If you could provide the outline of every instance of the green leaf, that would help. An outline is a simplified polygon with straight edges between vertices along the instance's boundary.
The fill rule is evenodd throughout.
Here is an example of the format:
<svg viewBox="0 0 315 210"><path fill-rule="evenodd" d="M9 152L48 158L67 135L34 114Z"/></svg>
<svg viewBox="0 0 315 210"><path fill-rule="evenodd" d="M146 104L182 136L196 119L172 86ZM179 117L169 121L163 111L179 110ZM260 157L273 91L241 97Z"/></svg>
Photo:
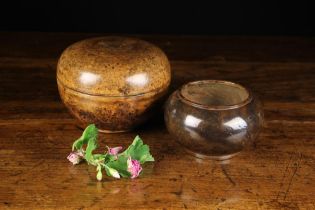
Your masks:
<svg viewBox="0 0 315 210"><path fill-rule="evenodd" d="M106 154L94 154L92 155L94 160L101 161L106 161L108 155Z"/></svg>
<svg viewBox="0 0 315 210"><path fill-rule="evenodd" d="M107 154L105 160L106 163L109 162L117 160L117 156L115 155L113 155Z"/></svg>
<svg viewBox="0 0 315 210"><path fill-rule="evenodd" d="M94 124L92 124L87 127L86 128L83 133L81 137L74 142L72 147L72 151L76 150L74 149L80 150L83 146L83 145L88 143L89 139L93 138L97 138L98 132L98 130Z"/></svg>
<svg viewBox="0 0 315 210"><path fill-rule="evenodd" d="M132 175L128 172L127 159L129 159L125 156L119 156L118 159L107 163L106 165L109 167L114 169L117 170L122 177L129 177Z"/></svg>
<svg viewBox="0 0 315 210"><path fill-rule="evenodd" d="M142 164L149 161L154 161L154 159L150 152L149 146L144 144L143 143L142 139L138 136L136 136L133 142L124 152L119 155L127 157L131 156L132 159L136 159L137 160Z"/></svg>
<svg viewBox="0 0 315 210"><path fill-rule="evenodd" d="M89 162L90 162L94 159L93 156L92 152L97 148L97 138L95 137L93 137L88 140L86 151L85 154L85 159Z"/></svg>

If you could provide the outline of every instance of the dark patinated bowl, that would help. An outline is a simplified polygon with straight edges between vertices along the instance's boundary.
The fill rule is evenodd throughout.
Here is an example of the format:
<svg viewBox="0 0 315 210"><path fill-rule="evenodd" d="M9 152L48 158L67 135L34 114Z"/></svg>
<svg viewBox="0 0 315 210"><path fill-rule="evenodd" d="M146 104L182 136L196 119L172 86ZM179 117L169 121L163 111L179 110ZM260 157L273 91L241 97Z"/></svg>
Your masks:
<svg viewBox="0 0 315 210"><path fill-rule="evenodd" d="M94 123L99 128L101 132L121 132L130 130L146 120L154 111L157 103L166 92L170 83L171 75L169 62L165 54L157 47L147 42L133 38L119 37L99 37L81 41L69 46L62 54L58 62L57 71L57 80L59 92L62 100L71 113L78 121L79 127L85 127L89 124Z"/></svg>
<svg viewBox="0 0 315 210"><path fill-rule="evenodd" d="M166 125L169 131L182 146L189 152L199 158L208 158L222 160L230 158L240 152L245 146L254 141L258 134L263 122L263 113L262 106L258 99L249 91L242 86L238 84L226 81L207 80L188 83L172 94L167 101L165 111L165 119Z"/></svg>

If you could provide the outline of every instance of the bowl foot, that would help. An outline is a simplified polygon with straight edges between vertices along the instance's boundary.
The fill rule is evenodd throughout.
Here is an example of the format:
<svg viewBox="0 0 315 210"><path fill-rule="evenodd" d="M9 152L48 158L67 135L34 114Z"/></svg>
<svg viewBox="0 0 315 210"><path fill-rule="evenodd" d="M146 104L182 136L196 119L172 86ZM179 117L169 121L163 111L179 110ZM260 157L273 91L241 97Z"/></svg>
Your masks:
<svg viewBox="0 0 315 210"><path fill-rule="evenodd" d="M230 159L235 156L239 154L241 152L237 152L232 154L217 156L206 155L194 152L187 149L184 150L191 155L192 155L200 159L216 160L220 161Z"/></svg>

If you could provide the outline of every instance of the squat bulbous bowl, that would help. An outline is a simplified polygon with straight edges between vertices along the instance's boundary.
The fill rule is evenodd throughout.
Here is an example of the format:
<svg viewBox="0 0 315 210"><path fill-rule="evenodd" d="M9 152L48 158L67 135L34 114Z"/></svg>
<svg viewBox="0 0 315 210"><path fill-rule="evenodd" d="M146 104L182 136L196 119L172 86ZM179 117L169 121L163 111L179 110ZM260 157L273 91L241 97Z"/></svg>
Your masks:
<svg viewBox="0 0 315 210"><path fill-rule="evenodd" d="M229 159L241 151L256 139L263 123L263 111L261 102L248 90L242 86L233 82L213 80L203 80L186 84L172 94L166 103L165 112L165 121L167 129L180 145L184 147L188 152L199 158L207 158L219 160Z"/></svg>

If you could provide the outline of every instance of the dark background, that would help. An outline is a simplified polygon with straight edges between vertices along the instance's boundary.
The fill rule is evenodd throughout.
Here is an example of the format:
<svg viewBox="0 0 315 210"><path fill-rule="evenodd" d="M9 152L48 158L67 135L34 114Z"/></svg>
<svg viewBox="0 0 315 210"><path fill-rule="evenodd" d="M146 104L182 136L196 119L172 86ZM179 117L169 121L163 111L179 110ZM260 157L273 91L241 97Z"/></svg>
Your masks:
<svg viewBox="0 0 315 210"><path fill-rule="evenodd" d="M92 32L146 34L190 34L213 35L300 35L311 36L315 34L314 19L314 8L306 1L294 1L290 2L286 1L282 2L278 1L218 1L170 1L138 1L134 0L130 1L66 1L43 1L7 1L1 2L0 13L1 20L0 27L0 31L42 31L65 32Z"/></svg>

